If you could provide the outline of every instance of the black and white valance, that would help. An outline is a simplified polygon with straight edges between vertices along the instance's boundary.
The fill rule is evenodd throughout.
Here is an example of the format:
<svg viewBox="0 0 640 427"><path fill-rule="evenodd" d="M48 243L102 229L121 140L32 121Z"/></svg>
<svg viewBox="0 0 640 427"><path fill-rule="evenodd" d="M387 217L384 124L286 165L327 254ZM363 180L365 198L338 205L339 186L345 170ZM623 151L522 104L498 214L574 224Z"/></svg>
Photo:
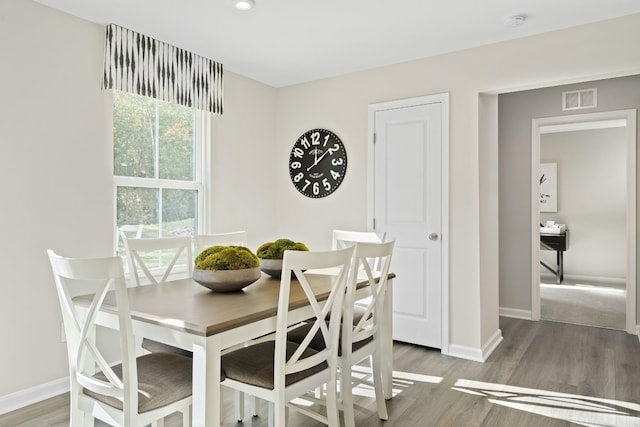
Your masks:
<svg viewBox="0 0 640 427"><path fill-rule="evenodd" d="M190 107L212 112L219 115L223 114L223 68L221 64L209 59L113 24L106 26L105 37L105 56L103 82L103 89L115 89L146 96Z"/></svg>

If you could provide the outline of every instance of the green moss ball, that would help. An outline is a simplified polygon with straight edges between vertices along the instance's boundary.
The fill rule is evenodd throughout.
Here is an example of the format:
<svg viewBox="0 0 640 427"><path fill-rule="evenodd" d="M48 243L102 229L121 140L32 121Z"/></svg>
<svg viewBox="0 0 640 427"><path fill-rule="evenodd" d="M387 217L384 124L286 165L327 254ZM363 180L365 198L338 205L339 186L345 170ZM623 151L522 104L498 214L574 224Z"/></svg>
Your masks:
<svg viewBox="0 0 640 427"><path fill-rule="evenodd" d="M268 242L263 244L257 249L256 253L258 258L267 259L282 259L284 251L288 250L309 251L308 247L305 244L287 239L279 239L274 242Z"/></svg>
<svg viewBox="0 0 640 427"><path fill-rule="evenodd" d="M195 259L195 268L203 270L235 270L259 267L259 260L256 255L252 253L250 249L242 246L213 246L203 250Z"/></svg>

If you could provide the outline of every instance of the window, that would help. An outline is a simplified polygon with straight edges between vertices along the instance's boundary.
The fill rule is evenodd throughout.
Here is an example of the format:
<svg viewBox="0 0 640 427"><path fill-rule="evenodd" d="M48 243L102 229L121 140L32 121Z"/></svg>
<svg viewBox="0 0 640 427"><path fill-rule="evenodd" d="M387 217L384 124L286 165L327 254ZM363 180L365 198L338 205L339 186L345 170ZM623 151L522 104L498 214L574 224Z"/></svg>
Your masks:
<svg viewBox="0 0 640 427"><path fill-rule="evenodd" d="M179 235L192 235L200 229L204 206L203 153L208 134L205 130L207 115L199 110L114 90L113 95L113 168L116 203L117 251L121 254L125 253L122 237L165 237Z"/></svg>

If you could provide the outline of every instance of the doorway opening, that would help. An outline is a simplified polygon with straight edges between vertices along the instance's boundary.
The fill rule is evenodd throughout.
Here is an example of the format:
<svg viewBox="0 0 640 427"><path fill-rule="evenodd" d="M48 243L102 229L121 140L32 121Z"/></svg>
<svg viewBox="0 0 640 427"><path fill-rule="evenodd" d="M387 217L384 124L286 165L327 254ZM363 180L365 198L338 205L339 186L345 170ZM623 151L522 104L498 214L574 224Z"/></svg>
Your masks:
<svg viewBox="0 0 640 427"><path fill-rule="evenodd" d="M574 315L575 323L580 323L580 299L587 305L590 298L596 303L616 300L623 291L625 309L624 324L616 323L620 329L624 329L629 333L635 333L636 305L636 269L635 265L636 249L636 110L615 111L536 119L532 119L532 193L531 238L532 244L532 319L539 320L548 316L556 316L560 322L568 313ZM540 213L541 199L541 145L547 133L552 133L609 127L622 126L626 129L623 138L625 176L621 179L626 183L626 200L623 208L625 216L624 229L618 234L623 235L620 244L625 247L619 250L624 273L624 285L613 283L599 289L596 283L584 283L584 278L575 276L568 278L562 277L562 258L558 254L557 274L541 285L541 262L546 260L547 255L541 254L540 245L541 228L550 218L549 213ZM541 299L555 296L559 299L566 298L565 305L556 304L560 311L554 314L550 312L554 307L545 307L545 316L542 316L542 308ZM581 315L587 318L595 316L595 311L587 312ZM569 241L577 239L575 235L567 234ZM591 326L614 327L603 321L602 325ZM589 188L583 188L584 193L589 193ZM594 204L598 204L598 198L594 197ZM566 224L567 229L571 230L571 224ZM567 250L571 250L571 243L568 243ZM608 292L598 296L598 292ZM580 250L580 243L575 251ZM564 319L573 319L569 316Z"/></svg>

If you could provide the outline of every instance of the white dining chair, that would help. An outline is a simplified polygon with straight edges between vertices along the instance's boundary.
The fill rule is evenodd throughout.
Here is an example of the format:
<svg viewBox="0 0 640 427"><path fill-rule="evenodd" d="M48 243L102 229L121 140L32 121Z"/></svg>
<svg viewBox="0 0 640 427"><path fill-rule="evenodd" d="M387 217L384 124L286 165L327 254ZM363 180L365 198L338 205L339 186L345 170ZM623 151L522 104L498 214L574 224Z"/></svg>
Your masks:
<svg viewBox="0 0 640 427"><path fill-rule="evenodd" d="M381 359L382 349L379 335L381 322L385 321L385 305L388 289L388 277L395 240L383 243L358 242L350 247L355 247L354 261L351 266L342 318L341 334L338 359L340 376L340 408L343 412L346 427L355 427L355 416L353 406L353 387L363 383L374 387L377 411L380 420L386 420L388 416L382 385ZM372 382L362 375L352 376L352 366L370 357ZM289 339L294 342L300 342L308 333L311 325L305 324L289 331ZM371 296L363 300L356 301L356 285L363 280L367 280ZM311 342L312 349L319 349L323 346L317 333ZM380 265L380 270L373 269L371 265ZM322 390L316 390L315 395L319 396Z"/></svg>
<svg viewBox="0 0 640 427"><path fill-rule="evenodd" d="M190 425L192 398L192 359L170 353L152 353L136 358L133 333L127 295L127 289L121 257L77 259L59 256L52 249L48 251L63 319L69 362L70 390L70 426L93 425L94 417L114 426L145 426L151 423L162 425L163 418L177 411L183 412L183 425ZM103 302L109 291L114 291L118 315L119 353L114 357L114 344L109 342L105 349L96 338L96 320ZM74 305L74 296L93 294L90 305L81 309ZM121 360L119 364L111 366L103 349L112 357Z"/></svg>
<svg viewBox="0 0 640 427"><path fill-rule="evenodd" d="M124 242L125 238L142 238L142 234L144 229L144 224L126 224L120 226L116 228L116 236L115 249L117 253L120 249L120 241Z"/></svg>
<svg viewBox="0 0 640 427"><path fill-rule="evenodd" d="M332 236L332 249L339 249L353 244L357 242L362 242L379 243L383 242L386 236L386 233L379 234L375 232L354 231L334 229Z"/></svg>
<svg viewBox="0 0 640 427"><path fill-rule="evenodd" d="M221 364L225 375L222 385L262 399L269 402L269 426L284 427L286 422L286 408L291 408L333 427L339 426L339 417L337 405L337 354L341 314L354 247L344 249L324 252L286 251L283 260L283 272L281 276L275 338L255 343L223 355ZM309 333L298 345L287 340L288 328L292 322L289 317L289 296L291 286L301 286L314 313L310 321ZM307 279L311 269L335 268L336 272L328 298L325 302L317 301ZM303 395L308 391L326 384L326 400L327 410L325 416L291 402L295 398ZM317 332L324 346L321 350L314 350L308 345ZM292 271L298 280L292 282Z"/></svg>
<svg viewBox="0 0 640 427"><path fill-rule="evenodd" d="M236 231L234 232L211 234L203 234L195 235L194 238L196 253L197 254L208 247L217 245L230 246L247 246L247 231Z"/></svg>
<svg viewBox="0 0 640 427"><path fill-rule="evenodd" d="M192 277L193 267L192 242L191 236L174 236L161 238L124 239L128 262L130 280L136 286L151 284L163 284L171 278L183 277L188 278ZM172 352L186 356L191 356L191 352L156 341L144 337L141 344L142 348L150 352ZM177 273L177 265L184 270ZM179 264L180 261L185 265Z"/></svg>
<svg viewBox="0 0 640 427"><path fill-rule="evenodd" d="M185 273L183 277L191 277L193 269L192 240L191 236L173 236L171 237L134 239L125 238L125 246L130 269L129 273L136 286L144 284L161 284L167 281L172 273L176 273L174 269L180 261L184 262ZM146 281L140 280L142 272Z"/></svg>
<svg viewBox="0 0 640 427"><path fill-rule="evenodd" d="M388 278L395 240L383 243L357 242L355 248L354 263L350 272L351 276L348 282L341 334L341 351L339 356L340 382L340 394L343 407L345 427L355 427L355 416L353 406L353 387L361 383L368 383L361 377L352 376L352 367L365 359L370 358L377 410L379 419L387 421L388 417L383 389L382 364L382 349L380 337L380 328L385 319L388 285ZM364 277L368 281L371 297L365 300L356 301L356 284ZM366 306L362 305L363 301L367 302ZM371 267L378 266L377 270Z"/></svg>
<svg viewBox="0 0 640 427"><path fill-rule="evenodd" d="M332 237L332 249L337 249L346 247L354 244L358 242L379 243L383 242L386 237L386 233L367 232L359 231L354 231L334 229ZM379 265L371 265L375 270L379 269Z"/></svg>

